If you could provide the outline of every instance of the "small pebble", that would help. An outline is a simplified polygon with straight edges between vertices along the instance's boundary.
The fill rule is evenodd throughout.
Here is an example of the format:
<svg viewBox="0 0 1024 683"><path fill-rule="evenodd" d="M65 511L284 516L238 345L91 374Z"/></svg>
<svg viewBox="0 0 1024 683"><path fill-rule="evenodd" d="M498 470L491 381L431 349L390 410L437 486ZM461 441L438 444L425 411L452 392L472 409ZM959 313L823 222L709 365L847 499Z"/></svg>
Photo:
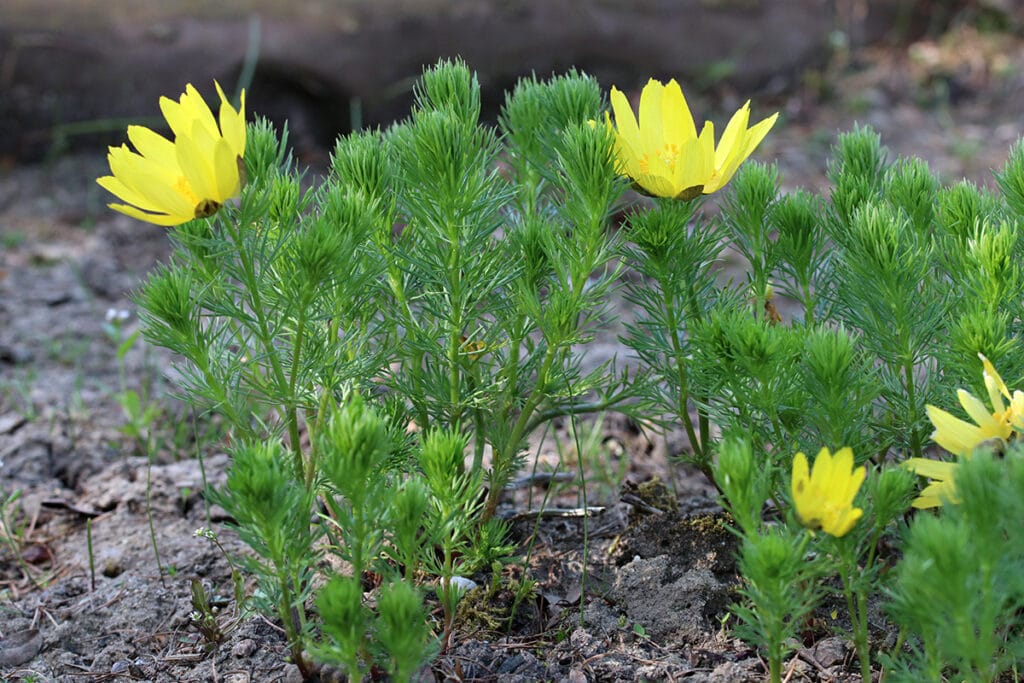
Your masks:
<svg viewBox="0 0 1024 683"><path fill-rule="evenodd" d="M102 573L105 577L112 578L119 576L124 570L119 558L107 558L103 564Z"/></svg>
<svg viewBox="0 0 1024 683"><path fill-rule="evenodd" d="M469 591L478 587L478 584L469 578L460 576L453 576L451 579L451 583L464 593Z"/></svg>
<svg viewBox="0 0 1024 683"><path fill-rule="evenodd" d="M231 654L236 657L241 658L246 658L251 656L256 650L256 642L252 639L243 639L237 643L232 647Z"/></svg>
<svg viewBox="0 0 1024 683"><path fill-rule="evenodd" d="M845 660L847 653L846 643L844 639L836 637L825 638L816 643L811 653L815 660L823 666L828 667L841 663Z"/></svg>
<svg viewBox="0 0 1024 683"><path fill-rule="evenodd" d="M573 668L569 673L568 678L569 683L588 683L588 680L585 674L581 670Z"/></svg>
<svg viewBox="0 0 1024 683"><path fill-rule="evenodd" d="M289 664L285 666L283 678L284 683L304 683L304 678L298 667L294 664Z"/></svg>

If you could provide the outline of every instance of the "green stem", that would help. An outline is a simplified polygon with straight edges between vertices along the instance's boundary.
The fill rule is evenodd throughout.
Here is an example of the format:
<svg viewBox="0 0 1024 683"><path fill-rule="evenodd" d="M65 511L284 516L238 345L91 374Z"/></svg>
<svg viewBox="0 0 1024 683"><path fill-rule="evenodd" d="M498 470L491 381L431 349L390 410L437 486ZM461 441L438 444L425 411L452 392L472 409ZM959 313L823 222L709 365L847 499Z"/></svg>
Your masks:
<svg viewBox="0 0 1024 683"><path fill-rule="evenodd" d="M152 439L150 439L147 451L146 488L145 504L152 548L157 566L159 579L162 585L164 585L164 571L159 550L153 519L151 503L151 473L153 457L154 457Z"/></svg>
<svg viewBox="0 0 1024 683"><path fill-rule="evenodd" d="M907 418L911 441L911 451L913 457L921 457L922 453L922 448L920 432L916 424L917 420L916 409L916 390L914 380L914 369L912 359L908 358L904 361L903 369L905 377L908 403L908 414Z"/></svg>
<svg viewBox="0 0 1024 683"><path fill-rule="evenodd" d="M382 256L389 264L387 277L389 286L398 304L397 310L404 314L405 335L414 337L419 331L419 322L414 313L402 283L402 274L400 270L394 263L396 259L395 255L382 249ZM415 397L421 397L425 395L423 388L422 374L423 352L416 349L414 344L407 367L413 385ZM419 427L424 430L429 429L429 414L423 401L414 401L416 413L415 419Z"/></svg>
<svg viewBox="0 0 1024 683"><path fill-rule="evenodd" d="M479 472L482 468L484 449L486 438L486 415L479 405L475 405L472 409L472 417L474 433L474 442L473 473ZM476 392L481 382L479 368L476 361L470 357L469 361L472 365L469 375L470 382L469 389L471 394Z"/></svg>
<svg viewBox="0 0 1024 683"><path fill-rule="evenodd" d="M462 410L461 404L460 361L460 354L463 341L463 313L462 278L460 258L460 249L461 243L458 225L452 222L447 225L448 238L450 247L448 257L448 300L451 304L447 358L449 369L449 400L451 412L450 424L457 427L461 426Z"/></svg>
<svg viewBox="0 0 1024 683"><path fill-rule="evenodd" d="M581 414L601 412L614 407L629 399L631 395L627 390L594 402L580 403L572 403L558 406L536 413L527 426L524 433L528 435L541 425L555 418Z"/></svg>
<svg viewBox="0 0 1024 683"><path fill-rule="evenodd" d="M298 667L304 678L308 678L310 674L309 668L303 653L303 644L300 637L301 629L299 622L299 616L292 607L291 590L287 575L278 564L276 568L279 573L279 588L281 592L281 597L278 607L279 613L286 635L290 654L294 664Z"/></svg>
<svg viewBox="0 0 1024 683"><path fill-rule="evenodd" d="M704 410L700 408L701 397L696 397L695 402L697 406L698 420L698 425L702 459L706 460L709 455L708 450L708 443L710 431L710 424L707 416ZM690 319L698 323L702 321L702 312L693 285L692 280L687 286L687 295L689 307L688 314Z"/></svg>
<svg viewBox="0 0 1024 683"><path fill-rule="evenodd" d="M551 366L556 356L557 348L549 346L546 351L545 356L538 374L536 386L526 400L503 448L494 447L494 461L492 465L492 471L504 471L507 460L513 458L516 451L525 435L529 433L528 429L531 424L531 417L545 396L544 387L546 387ZM492 518L496 510L498 501L504 482L496 481L493 476L485 504L481 514L481 520L486 521Z"/></svg>
<svg viewBox="0 0 1024 683"><path fill-rule="evenodd" d="M854 551L846 550L840 550L840 561L842 565L842 575L843 591L851 621L851 631L861 668L862 681L871 681L871 669L867 627L867 613L866 596L864 592L854 594L854 585L857 569Z"/></svg>
<svg viewBox="0 0 1024 683"><path fill-rule="evenodd" d="M443 576L440 577L442 582L444 617L443 632L441 642L441 654L446 653L450 645L455 615L455 609L453 591L451 580L454 574L453 565L453 556L451 543L446 541L443 548L444 560Z"/></svg>
<svg viewBox="0 0 1024 683"><path fill-rule="evenodd" d="M802 285L802 295L805 312L804 317L805 326L809 327L813 326L815 322L814 303L811 293L809 281L805 281Z"/></svg>
<svg viewBox="0 0 1024 683"><path fill-rule="evenodd" d="M299 362L307 324L307 311L309 304L309 295L304 295L300 300L298 317L293 345L288 390L289 390L288 415L289 429L293 425L298 426L297 405L297 391L298 377L300 373ZM305 475L304 479L307 490L312 488L315 471L315 464L311 453L309 458L305 465ZM312 443L314 435L310 434L310 442ZM297 433L289 438L297 438Z"/></svg>
<svg viewBox="0 0 1024 683"><path fill-rule="evenodd" d="M676 366L677 378L679 389L676 408L677 414L682 421L697 460L703 460L703 450L704 440L698 438L688 411L689 396L688 379L681 339L679 337L679 323L677 310L673 299L662 282L662 293L666 316L666 322L670 335L673 357Z"/></svg>
<svg viewBox="0 0 1024 683"><path fill-rule="evenodd" d="M245 277L245 285L249 292L251 306L257 322L257 334L270 362L275 381L281 390L289 386L270 330L259 289L252 258L242 239L240 229L231 220L225 221L231 241L234 243ZM288 395L286 399L286 418L290 444L297 476L301 480L304 476L304 470L301 451L298 420L293 395Z"/></svg>

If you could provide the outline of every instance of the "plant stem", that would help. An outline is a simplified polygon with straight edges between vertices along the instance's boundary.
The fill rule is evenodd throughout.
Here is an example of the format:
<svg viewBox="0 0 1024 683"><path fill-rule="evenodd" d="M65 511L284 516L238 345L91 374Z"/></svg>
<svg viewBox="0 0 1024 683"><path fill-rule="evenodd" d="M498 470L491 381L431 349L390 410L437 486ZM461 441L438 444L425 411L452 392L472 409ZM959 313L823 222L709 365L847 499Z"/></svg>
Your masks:
<svg viewBox="0 0 1024 683"><path fill-rule="evenodd" d="M805 281L802 286L802 294L804 310L804 322L806 327L812 327L815 321L814 304L810 289L810 285L809 281Z"/></svg>
<svg viewBox="0 0 1024 683"><path fill-rule="evenodd" d="M296 428L296 435L289 437L294 439L294 444L298 443L297 425L298 421L297 414L297 383L300 372L299 365L307 320L307 311L310 301L308 293L301 296L298 317L293 344L290 373L288 388L288 396L289 430L294 424ZM307 490L312 488L315 474L315 464L311 455L305 465L305 475L304 479ZM313 441L311 434L309 441Z"/></svg>
<svg viewBox="0 0 1024 683"><path fill-rule="evenodd" d="M916 420L916 390L914 380L914 368L912 359L908 357L904 362L903 367L906 383L906 387L908 402L908 414L907 419L911 442L910 446L913 457L921 457L922 453L922 445L919 430L915 424Z"/></svg>
<svg viewBox="0 0 1024 683"><path fill-rule="evenodd" d="M513 458L528 430L531 424L531 417L538 406L544 398L548 375L557 352L557 347L548 346L538 374L536 386L526 400L503 448L494 448L493 457L492 471L504 471L507 461ZM496 510L499 496L505 482L496 481L493 476L485 504L481 514L481 521L486 521L492 518Z"/></svg>
<svg viewBox="0 0 1024 683"><path fill-rule="evenodd" d="M263 305L251 255L242 239L240 228L232 220L224 221L228 228L229 237L234 244L245 276L244 284L248 291L253 313L256 317L257 327L256 332L271 364L271 369L280 390L286 389L289 385L280 361ZM293 395L289 395L286 400L286 419L290 445L295 465L296 475L300 480L304 479L304 468L300 444L300 438L297 411Z"/></svg>
<svg viewBox="0 0 1024 683"><path fill-rule="evenodd" d="M298 622L299 617L292 608L291 591L287 575L282 571L281 566L275 567L279 573L279 588L281 592L281 597L278 607L279 615L285 630L290 654L294 664L298 667L305 680L310 674L309 668L304 656L302 643L300 638L301 628Z"/></svg>
<svg viewBox="0 0 1024 683"><path fill-rule="evenodd" d="M158 546L153 519L151 504L151 472L153 455L152 440L150 439L147 456L146 483L146 495L145 502L150 538L158 571L158 574L161 585L165 585L163 577L164 573Z"/></svg>
<svg viewBox="0 0 1024 683"><path fill-rule="evenodd" d="M856 551L852 549L840 548L841 576L843 591L851 621L851 634L854 642L861 668L862 681L871 682L871 675L870 654L868 640L866 594L862 591L855 594L854 585L857 570Z"/></svg>
<svg viewBox="0 0 1024 683"><path fill-rule="evenodd" d="M447 360L449 371L449 400L451 412L449 423L454 426L461 426L462 417L461 394L460 352L463 342L463 314L462 277L460 257L460 249L461 243L458 225L453 221L447 225L448 240L450 247L448 257L448 300L451 305L448 338Z"/></svg>
<svg viewBox="0 0 1024 683"><path fill-rule="evenodd" d="M769 655L769 677L770 683L781 683L781 677L782 661L780 656L773 656Z"/></svg>
<svg viewBox="0 0 1024 683"><path fill-rule="evenodd" d="M689 396L687 371L679 331L680 322L674 300L662 281L662 291L666 317L666 323L670 335L679 388L677 400L677 414L682 421L696 459L703 460L703 438L698 439L688 409Z"/></svg>
<svg viewBox="0 0 1024 683"><path fill-rule="evenodd" d="M584 403L572 403L537 412L527 425L524 433L529 434L541 425L555 418L560 417L601 412L610 409L631 398L631 394L627 392L621 392L596 401Z"/></svg>

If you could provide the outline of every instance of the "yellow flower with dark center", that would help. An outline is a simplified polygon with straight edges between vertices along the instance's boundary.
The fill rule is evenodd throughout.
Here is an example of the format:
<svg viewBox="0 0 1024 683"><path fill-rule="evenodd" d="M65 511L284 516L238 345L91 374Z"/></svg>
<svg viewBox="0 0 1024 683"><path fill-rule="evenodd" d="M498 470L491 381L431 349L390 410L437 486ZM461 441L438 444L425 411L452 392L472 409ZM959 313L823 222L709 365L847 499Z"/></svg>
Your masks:
<svg viewBox="0 0 1024 683"><path fill-rule="evenodd" d="M962 389L957 392L959 402L974 424L962 420L941 409L931 405L926 406L927 415L935 428L931 438L940 446L954 455L969 457L972 451L983 442L994 439L1004 443L1014 431L1024 427L1024 393L1017 389L1012 396L998 373L988 359L979 354L984 366L983 375L992 411L979 399ZM1004 398L1010 401L1009 406L1004 402Z"/></svg>
<svg viewBox="0 0 1024 683"><path fill-rule="evenodd" d="M792 498L796 514L802 525L813 530L819 529L835 537L840 537L848 533L863 513L862 509L853 507L853 501L866 476L865 467L854 468L853 450L846 446L832 455L828 448L822 448L815 459L813 470L809 471L807 457L801 452L797 453L793 460L791 487Z"/></svg>
<svg viewBox="0 0 1024 683"><path fill-rule="evenodd" d="M749 101L735 113L727 125L717 148L714 141L714 127L712 121L705 122L699 135L679 84L673 78L666 86L652 78L642 90L639 108L639 122L624 94L615 87L611 88L611 104L615 119L615 145L621 173L631 178L641 190L653 196L692 199L701 194L711 194L724 186L732 177L740 165L755 149L775 123L778 112L749 128ZM611 127L611 115L606 113L606 122Z"/></svg>
<svg viewBox="0 0 1024 683"><path fill-rule="evenodd" d="M214 214L226 200L238 194L245 177L241 161L244 155L246 135L244 110L245 92L241 93L241 105L237 111L231 106L219 85L214 82L221 101L218 120L197 91L190 83L177 102L166 97L160 98L160 107L174 135L173 142L144 126L128 126L128 137L136 152L124 145L109 148L108 159L112 175L97 178L97 183L125 202L109 204L110 208L141 220L164 226L172 226Z"/></svg>
<svg viewBox="0 0 1024 683"><path fill-rule="evenodd" d="M983 364L983 377L991 409L975 396L962 389L957 392L959 402L974 424L962 420L932 405L926 405L927 414L935 429L931 437L942 448L959 457L969 459L977 447L987 444L999 448L1015 433L1024 429L1024 392L1016 390L1011 395L1003 380L990 361L984 355L978 354ZM911 471L931 481L911 504L916 508L928 508L958 502L954 479L957 463L920 458L910 458L902 465Z"/></svg>

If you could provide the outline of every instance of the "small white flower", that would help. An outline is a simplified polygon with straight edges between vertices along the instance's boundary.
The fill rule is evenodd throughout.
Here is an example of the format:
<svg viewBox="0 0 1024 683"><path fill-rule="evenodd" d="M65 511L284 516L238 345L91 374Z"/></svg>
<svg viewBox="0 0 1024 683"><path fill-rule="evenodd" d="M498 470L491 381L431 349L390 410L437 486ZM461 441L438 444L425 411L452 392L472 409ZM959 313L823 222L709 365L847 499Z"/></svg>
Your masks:
<svg viewBox="0 0 1024 683"><path fill-rule="evenodd" d="M109 323L122 323L126 321L130 318L130 311L122 309L108 308L105 315L105 321Z"/></svg>

